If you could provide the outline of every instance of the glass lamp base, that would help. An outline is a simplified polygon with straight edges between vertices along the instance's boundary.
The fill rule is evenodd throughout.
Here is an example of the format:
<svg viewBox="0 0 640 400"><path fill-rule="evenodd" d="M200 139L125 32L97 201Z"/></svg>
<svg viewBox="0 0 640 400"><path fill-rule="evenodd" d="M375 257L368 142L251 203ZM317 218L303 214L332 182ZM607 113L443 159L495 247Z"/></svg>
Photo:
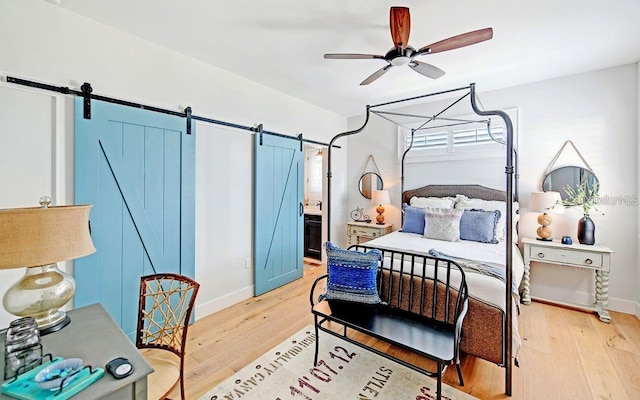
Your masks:
<svg viewBox="0 0 640 400"><path fill-rule="evenodd" d="M71 276L59 270L55 264L40 266L28 267L24 276L5 293L3 300L3 305L8 312L19 317L29 316L35 318L38 328L42 334L54 332L66 326L70 321L65 312L60 310L72 298L75 291L75 281Z"/></svg>

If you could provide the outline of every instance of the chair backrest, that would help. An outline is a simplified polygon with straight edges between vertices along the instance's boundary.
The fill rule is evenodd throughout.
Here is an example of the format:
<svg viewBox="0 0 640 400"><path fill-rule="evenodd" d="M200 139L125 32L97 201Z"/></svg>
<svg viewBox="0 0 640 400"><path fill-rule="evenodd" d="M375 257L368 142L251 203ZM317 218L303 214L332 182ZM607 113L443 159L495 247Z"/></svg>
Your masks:
<svg viewBox="0 0 640 400"><path fill-rule="evenodd" d="M185 349L188 326L199 286L197 282L185 276L171 273L141 276L140 289L138 324L136 339L136 347L140 349L145 348L158 348L168 350L183 358Z"/></svg>

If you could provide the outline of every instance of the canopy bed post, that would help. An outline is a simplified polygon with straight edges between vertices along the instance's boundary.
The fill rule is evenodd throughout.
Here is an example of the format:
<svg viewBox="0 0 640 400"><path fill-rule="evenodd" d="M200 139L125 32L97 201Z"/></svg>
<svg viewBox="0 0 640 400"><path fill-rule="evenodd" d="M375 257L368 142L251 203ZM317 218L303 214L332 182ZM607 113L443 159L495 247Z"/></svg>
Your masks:
<svg viewBox="0 0 640 400"><path fill-rule="evenodd" d="M513 217L512 213L513 207L513 177L514 173L513 158L513 127L512 122L507 113L498 110L490 111L486 111L480 110L476 102L475 84L471 83L471 103L473 110L476 114L485 116L496 115L503 119L506 127L506 164L505 168L506 180L506 207L507 211L506 220L506 241L507 245L506 250L506 280L505 284L506 294L506 322L504 326L504 337L508 338L512 338L512 311L513 305L511 299L511 291L513 279L512 272L512 248L509 244L513 243ZM510 397L512 392L512 340L503 340L505 359L505 393Z"/></svg>
<svg viewBox="0 0 640 400"><path fill-rule="evenodd" d="M401 163L401 193L404 193L405 171L405 160L406 156L413 146L414 141L415 129L411 129L411 139L409 145L405 150L403 153ZM401 226L404 221L404 213L401 213Z"/></svg>
<svg viewBox="0 0 640 400"><path fill-rule="evenodd" d="M365 120L360 128L351 131L347 131L339 134L333 137L330 142L328 146L328 152L327 185L327 205L326 209L327 219L327 241L330 241L331 233L331 189L332 167L332 149L336 140L342 137L347 136L361 132L365 128L368 123L370 114L370 106L366 106L366 113Z"/></svg>

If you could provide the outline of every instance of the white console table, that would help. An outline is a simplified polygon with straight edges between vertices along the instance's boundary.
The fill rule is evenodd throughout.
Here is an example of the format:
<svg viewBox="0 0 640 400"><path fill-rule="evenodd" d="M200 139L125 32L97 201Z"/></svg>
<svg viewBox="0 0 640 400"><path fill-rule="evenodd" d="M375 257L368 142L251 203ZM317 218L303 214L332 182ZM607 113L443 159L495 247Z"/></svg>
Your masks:
<svg viewBox="0 0 640 400"><path fill-rule="evenodd" d="M608 308L609 274L611 266L611 255L614 251L609 248L599 245L583 245L579 244L565 245L557 241L543 241L526 237L521 240L524 246L524 269L522 302L529 305L531 301L530 286L530 261L580 268L591 269L595 271L595 301L593 307L587 308L596 312L602 322L608 323L611 319ZM585 306L572 305L581 308Z"/></svg>

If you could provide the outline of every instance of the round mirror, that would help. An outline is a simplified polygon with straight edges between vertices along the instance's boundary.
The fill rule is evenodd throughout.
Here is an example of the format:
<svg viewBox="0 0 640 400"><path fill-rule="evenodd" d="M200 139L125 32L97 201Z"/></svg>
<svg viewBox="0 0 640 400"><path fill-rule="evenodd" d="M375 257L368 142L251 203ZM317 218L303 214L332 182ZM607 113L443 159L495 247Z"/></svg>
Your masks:
<svg viewBox="0 0 640 400"><path fill-rule="evenodd" d="M362 175L359 181L359 190L362 195L366 198L371 199L373 190L383 190L383 182L381 176L374 172L367 172Z"/></svg>
<svg viewBox="0 0 640 400"><path fill-rule="evenodd" d="M545 191L555 191L559 192L563 201L568 199L569 197L566 190L567 186L572 188L576 192L579 186L584 185L585 193L591 193L595 187L597 193L599 181L593 172L585 168L576 166L564 166L550 171L544 178L542 184L542 189Z"/></svg>

